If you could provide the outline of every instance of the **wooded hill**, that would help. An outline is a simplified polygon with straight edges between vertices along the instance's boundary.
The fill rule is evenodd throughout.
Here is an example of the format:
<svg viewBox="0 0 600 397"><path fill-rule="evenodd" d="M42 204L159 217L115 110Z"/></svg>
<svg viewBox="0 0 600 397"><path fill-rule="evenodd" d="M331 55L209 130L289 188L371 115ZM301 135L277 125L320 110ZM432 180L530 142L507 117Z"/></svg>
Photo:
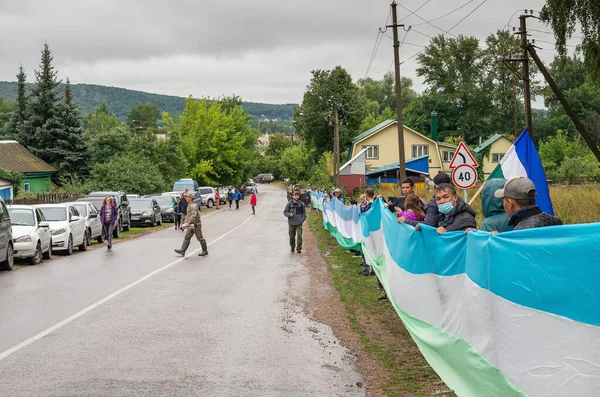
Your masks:
<svg viewBox="0 0 600 397"><path fill-rule="evenodd" d="M71 86L75 100L80 106L83 115L95 109L106 99L111 112L115 114L121 121L125 120L132 107L140 103L156 104L161 112L166 111L172 114L178 114L183 111L185 104L185 98L181 97L149 93L121 88L90 84L72 84ZM292 111L295 104L270 104L250 102L243 102L242 106L245 112L258 118L278 119L281 123L290 123L292 118ZM0 97L12 101L16 100L17 90L17 82L0 82Z"/></svg>

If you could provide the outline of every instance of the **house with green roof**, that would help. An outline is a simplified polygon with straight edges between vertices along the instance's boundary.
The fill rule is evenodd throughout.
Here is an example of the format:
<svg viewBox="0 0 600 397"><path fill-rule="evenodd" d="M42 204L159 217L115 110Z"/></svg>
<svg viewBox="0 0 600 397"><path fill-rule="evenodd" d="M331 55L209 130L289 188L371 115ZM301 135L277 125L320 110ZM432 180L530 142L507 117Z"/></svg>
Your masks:
<svg viewBox="0 0 600 397"><path fill-rule="evenodd" d="M367 172L380 169L386 169L390 167L398 167L399 153L397 120L385 120L385 121L362 133L353 139L349 152L349 160L356 153L367 148L366 164ZM423 157L427 157L428 175L431 179L440 172L450 172L449 165L456 149L455 145L437 141L437 131L432 137L428 137L404 125L403 130L405 158L407 163L417 159L421 162Z"/></svg>
<svg viewBox="0 0 600 397"><path fill-rule="evenodd" d="M12 173L20 173L24 175L20 188L25 191L33 193L46 193L51 186L51 177L57 170L52 166L36 156L23 146L16 141L12 140L2 140L0 143L0 168L4 169ZM6 186L5 193L13 195Z"/></svg>
<svg viewBox="0 0 600 397"><path fill-rule="evenodd" d="M484 180L486 180L489 176L499 164L502 159L514 142L502 134L496 134L490 138L473 150L474 155L476 159L482 166Z"/></svg>

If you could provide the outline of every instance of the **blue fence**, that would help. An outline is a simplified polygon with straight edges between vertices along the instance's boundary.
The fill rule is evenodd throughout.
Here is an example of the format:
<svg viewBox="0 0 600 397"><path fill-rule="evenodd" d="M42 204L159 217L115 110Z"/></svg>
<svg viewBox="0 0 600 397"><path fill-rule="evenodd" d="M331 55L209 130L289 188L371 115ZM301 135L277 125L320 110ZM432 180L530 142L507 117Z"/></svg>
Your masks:
<svg viewBox="0 0 600 397"><path fill-rule="evenodd" d="M366 182L367 186L370 186L382 183L392 183L397 184L398 180L397 178L367 178Z"/></svg>

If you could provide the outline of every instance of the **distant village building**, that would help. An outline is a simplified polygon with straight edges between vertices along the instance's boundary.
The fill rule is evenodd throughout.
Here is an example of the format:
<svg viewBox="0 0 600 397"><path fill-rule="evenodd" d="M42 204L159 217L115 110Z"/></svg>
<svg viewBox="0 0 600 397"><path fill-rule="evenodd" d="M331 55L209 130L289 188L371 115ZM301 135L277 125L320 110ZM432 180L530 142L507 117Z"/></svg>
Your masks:
<svg viewBox="0 0 600 397"><path fill-rule="evenodd" d="M483 155L483 163L482 167L485 180L494 170L498 165L508 150L513 145L513 141L501 134L496 134L473 150L475 156Z"/></svg>
<svg viewBox="0 0 600 397"><path fill-rule="evenodd" d="M16 141L12 140L2 140L0 143L0 168L4 169L10 172L23 174L24 178L20 188L25 191L33 193L44 193L48 191L51 185L51 177L57 170L50 165L36 156L23 146ZM0 180L0 196L4 198L6 194L10 196L5 199L11 199L14 193L13 184L14 181Z"/></svg>
<svg viewBox="0 0 600 397"><path fill-rule="evenodd" d="M269 135L267 132L266 134L259 136L257 140L258 140L258 143L265 147L265 148L269 146Z"/></svg>

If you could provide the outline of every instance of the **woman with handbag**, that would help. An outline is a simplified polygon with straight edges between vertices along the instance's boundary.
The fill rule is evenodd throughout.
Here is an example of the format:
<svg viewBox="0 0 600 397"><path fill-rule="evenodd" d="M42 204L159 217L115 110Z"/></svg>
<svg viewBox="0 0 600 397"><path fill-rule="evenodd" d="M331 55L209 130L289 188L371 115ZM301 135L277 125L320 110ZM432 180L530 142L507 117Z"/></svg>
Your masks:
<svg viewBox="0 0 600 397"><path fill-rule="evenodd" d="M102 206L100 210L100 218L102 222L104 235L108 244L108 249L112 249L112 238L114 225L118 218L118 213L116 208L111 197L107 196L104 200Z"/></svg>

